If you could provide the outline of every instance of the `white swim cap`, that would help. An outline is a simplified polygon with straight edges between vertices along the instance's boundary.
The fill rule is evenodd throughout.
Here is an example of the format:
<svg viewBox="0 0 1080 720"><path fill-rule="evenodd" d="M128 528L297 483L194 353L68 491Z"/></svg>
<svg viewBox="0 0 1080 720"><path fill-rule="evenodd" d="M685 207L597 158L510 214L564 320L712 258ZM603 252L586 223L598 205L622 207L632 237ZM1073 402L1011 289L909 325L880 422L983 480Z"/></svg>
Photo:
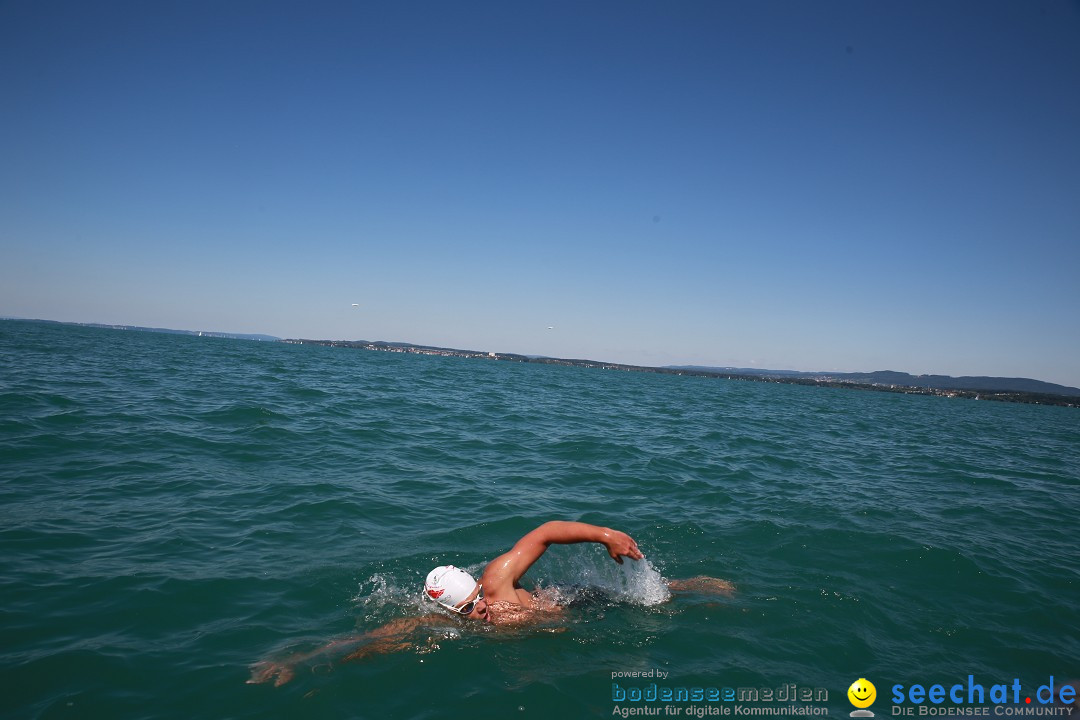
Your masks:
<svg viewBox="0 0 1080 720"><path fill-rule="evenodd" d="M425 594L431 599L446 607L451 609L467 600L476 588L477 583L468 572L449 565L435 568L428 574L425 585Z"/></svg>

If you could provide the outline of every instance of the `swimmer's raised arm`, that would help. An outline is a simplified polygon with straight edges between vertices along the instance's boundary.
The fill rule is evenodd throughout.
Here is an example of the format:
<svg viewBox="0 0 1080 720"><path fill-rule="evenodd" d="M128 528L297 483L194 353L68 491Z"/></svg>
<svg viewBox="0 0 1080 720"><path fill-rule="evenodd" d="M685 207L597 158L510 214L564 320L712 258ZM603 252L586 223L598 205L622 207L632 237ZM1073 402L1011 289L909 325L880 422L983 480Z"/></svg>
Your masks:
<svg viewBox="0 0 1080 720"><path fill-rule="evenodd" d="M537 534L545 544L545 548L551 544L566 544L582 542L596 542L604 545L612 559L621 564L624 556L638 561L644 557L638 548L637 543L626 533L608 528L579 522L551 521L542 525L524 538L519 543L526 540L530 535Z"/></svg>
<svg viewBox="0 0 1080 720"><path fill-rule="evenodd" d="M621 564L624 556L638 561L644 557L634 540L627 534L613 529L580 522L558 521L549 521L524 536L506 553L496 558L485 568L483 579L485 591L493 595L508 584L516 584L529 568L553 544L569 544L587 542L596 542L604 545L612 559Z"/></svg>

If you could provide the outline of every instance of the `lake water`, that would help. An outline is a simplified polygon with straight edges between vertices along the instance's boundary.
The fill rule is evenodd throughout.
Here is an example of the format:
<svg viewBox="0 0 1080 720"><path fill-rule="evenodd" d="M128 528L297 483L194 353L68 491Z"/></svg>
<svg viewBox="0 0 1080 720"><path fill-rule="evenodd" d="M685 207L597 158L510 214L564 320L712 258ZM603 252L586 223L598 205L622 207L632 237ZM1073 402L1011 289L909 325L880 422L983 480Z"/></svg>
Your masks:
<svg viewBox="0 0 1080 720"><path fill-rule="evenodd" d="M1080 413L1075 409L148 333L5 320L0 323L0 662L3 717L154 718L443 718L612 717L614 687L823 688L829 696L817 706L847 717L847 686L863 676L878 686L877 717L889 715L893 684L1021 683L1028 697L1042 684L1080 677ZM451 563L475 570L548 518L580 520L625 530L639 542L648 562L617 566L596 546L554 546L526 577L579 596L558 623L508 630L463 623L416 636L405 650L347 664L333 654L302 666L286 686L246 684L252 662L307 651L431 609L419 597L424 575L436 564ZM662 579L702 575L724 578L738 586L733 598L684 593L667 600ZM666 703L685 718L691 705L722 711L725 702ZM667 678L613 679L612 674L660 669Z"/></svg>

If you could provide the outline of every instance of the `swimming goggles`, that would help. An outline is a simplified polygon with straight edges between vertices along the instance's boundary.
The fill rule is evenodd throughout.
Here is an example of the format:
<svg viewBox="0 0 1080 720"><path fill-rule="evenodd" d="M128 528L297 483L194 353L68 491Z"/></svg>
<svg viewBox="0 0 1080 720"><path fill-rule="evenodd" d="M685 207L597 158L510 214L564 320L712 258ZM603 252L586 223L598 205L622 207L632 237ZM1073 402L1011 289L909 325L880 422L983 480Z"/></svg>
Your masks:
<svg viewBox="0 0 1080 720"><path fill-rule="evenodd" d="M469 615L475 607L476 603L483 599L483 591L482 584L478 584L479 589L476 598L464 604L460 609L452 606L445 606L449 609L462 615Z"/></svg>

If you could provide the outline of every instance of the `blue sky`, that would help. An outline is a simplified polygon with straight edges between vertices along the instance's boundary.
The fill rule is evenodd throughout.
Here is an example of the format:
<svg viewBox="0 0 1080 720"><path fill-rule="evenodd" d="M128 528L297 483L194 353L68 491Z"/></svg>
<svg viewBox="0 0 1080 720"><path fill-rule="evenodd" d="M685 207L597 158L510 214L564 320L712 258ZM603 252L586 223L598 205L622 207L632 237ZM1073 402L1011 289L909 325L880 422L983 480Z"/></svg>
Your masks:
<svg viewBox="0 0 1080 720"><path fill-rule="evenodd" d="M0 315L338 339L388 340L632 363L1023 376L1080 386L1080 5L1074 2L634 2L455 3L435 2L62 2L9 0L0 9Z"/></svg>

